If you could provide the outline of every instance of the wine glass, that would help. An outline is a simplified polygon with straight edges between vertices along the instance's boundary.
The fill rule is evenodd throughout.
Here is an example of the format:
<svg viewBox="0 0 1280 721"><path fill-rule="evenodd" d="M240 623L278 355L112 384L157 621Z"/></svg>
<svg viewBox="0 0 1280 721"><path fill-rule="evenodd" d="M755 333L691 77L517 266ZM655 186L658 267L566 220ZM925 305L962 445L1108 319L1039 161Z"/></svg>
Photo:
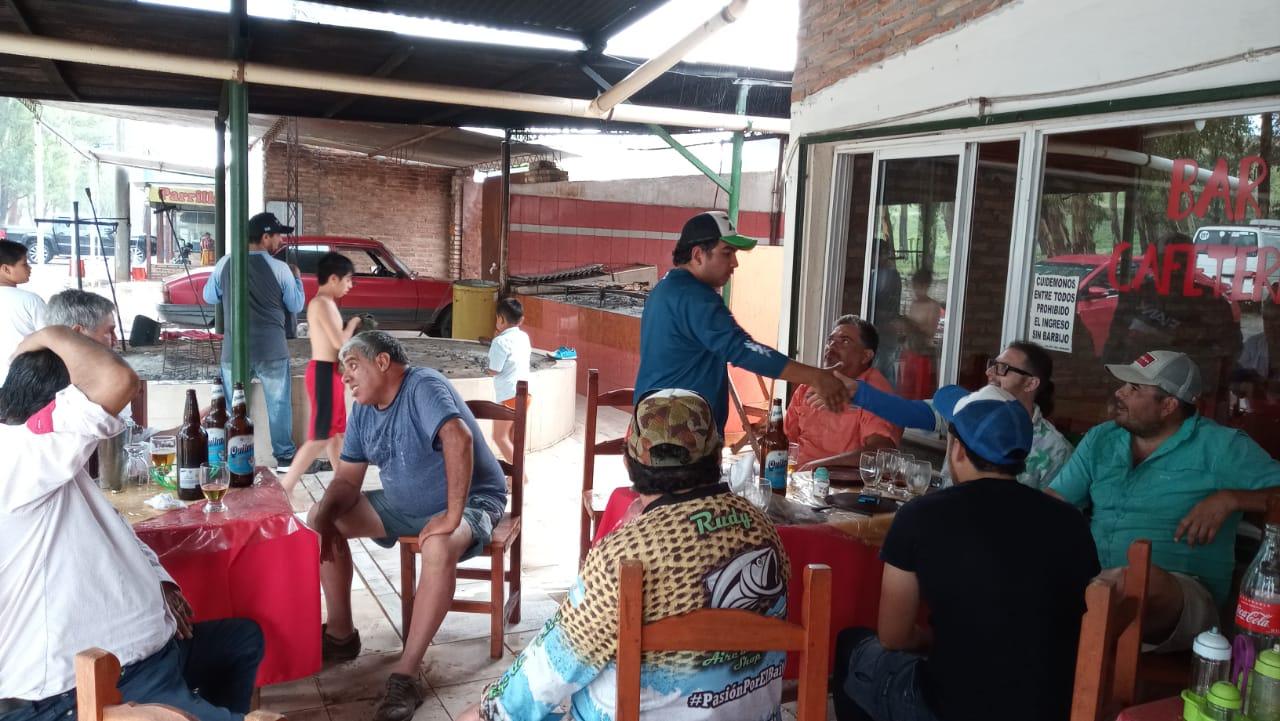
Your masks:
<svg viewBox="0 0 1280 721"><path fill-rule="evenodd" d="M204 513L213 513L224 512L228 509L222 500L229 486L229 481L225 464L213 464L203 463L198 471L199 474L197 478L201 490L208 502L204 509Z"/></svg>
<svg viewBox="0 0 1280 721"><path fill-rule="evenodd" d="M879 473L879 468L878 455L877 451L864 451L859 456L859 471L865 490L874 490L874 485Z"/></svg>
<svg viewBox="0 0 1280 721"><path fill-rule="evenodd" d="M928 490L932 477L932 469L930 463L926 460L914 461L910 464L907 480L908 487L912 495L917 496L921 496Z"/></svg>
<svg viewBox="0 0 1280 721"><path fill-rule="evenodd" d="M767 512L770 504L773 493L772 486L768 480L762 478L757 480L749 486L749 493L748 500L762 512Z"/></svg>
<svg viewBox="0 0 1280 721"><path fill-rule="evenodd" d="M150 441L151 447L151 461L153 477L158 484L170 488L177 488L175 484L169 479L176 460L176 437L171 435L152 436Z"/></svg>

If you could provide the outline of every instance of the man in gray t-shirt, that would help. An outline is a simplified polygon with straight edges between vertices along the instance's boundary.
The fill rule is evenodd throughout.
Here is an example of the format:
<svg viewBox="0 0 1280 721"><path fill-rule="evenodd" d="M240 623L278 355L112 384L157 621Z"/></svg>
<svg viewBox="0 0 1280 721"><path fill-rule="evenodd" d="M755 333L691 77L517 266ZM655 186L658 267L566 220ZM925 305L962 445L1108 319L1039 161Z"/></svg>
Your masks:
<svg viewBox="0 0 1280 721"><path fill-rule="evenodd" d="M344 379L355 400L339 464L327 491L311 512L308 523L321 535L321 574L328 614L323 637L325 660L347 660L359 654L360 642L351 615L350 588L353 570L346 539L368 537L386 548L394 546L399 536L418 536L422 570L414 601L414 611L401 656L388 679L386 693L373 717L375 721L406 721L425 697L418 680L418 670L427 648L452 602L458 563L486 546L505 509L507 489L505 476L469 408L450 382L435 369L410 367L402 344L386 333L371 330L351 338L340 351ZM379 466L382 490L360 491L369 464Z"/></svg>

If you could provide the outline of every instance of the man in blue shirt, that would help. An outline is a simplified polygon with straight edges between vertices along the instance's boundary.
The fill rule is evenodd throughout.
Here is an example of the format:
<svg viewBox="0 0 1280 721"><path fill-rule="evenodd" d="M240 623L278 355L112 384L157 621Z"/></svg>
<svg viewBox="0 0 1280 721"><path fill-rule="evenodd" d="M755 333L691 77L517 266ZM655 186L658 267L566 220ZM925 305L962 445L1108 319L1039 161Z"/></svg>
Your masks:
<svg viewBox="0 0 1280 721"><path fill-rule="evenodd" d="M321 642L326 660L348 660L358 655L361 641L353 624L350 596L353 569L347 539L370 538L383 547L392 548L400 536L418 536L422 570L414 600L414 611L400 660L392 667L386 692L373 717L374 721L408 721L425 698L418 671L425 652L450 606L455 589L457 564L487 546L506 504L506 478L471 412L452 384L435 369L410 367L402 344L384 332L369 331L347 340L339 354L344 379L355 401L336 475L310 514L309 523L321 536L321 577L328 614ZM383 489L360 492L368 465L378 465Z"/></svg>
<svg viewBox="0 0 1280 721"><path fill-rule="evenodd" d="M287 343L286 317L302 311L305 301L301 279L289 265L273 257L280 247L283 235L291 234L294 228L280 223L273 213L259 213L248 220L248 315L249 375L258 377L265 396L273 452L279 473L287 473L296 451L292 436L292 417L290 355ZM230 254L219 259L209 276L203 292L204 301L212 305L223 303L227 339L222 346L221 371L227 399L232 397L231 363L234 326L230 295L223 292L230 287Z"/></svg>
<svg viewBox="0 0 1280 721"><path fill-rule="evenodd" d="M1185 650L1199 632L1218 624L1219 609L1229 603L1236 531L1243 511L1262 512L1280 484L1280 465L1242 431L1221 426L1197 413L1196 404L1203 389L1199 368L1188 355L1172 351L1153 349L1129 364L1109 364L1105 368L1123 384L1115 393L1115 419L1090 429L1047 490L1078 507L1092 506L1091 528L1105 576L1119 578L1126 562L1125 551L1135 539L1149 539L1152 544L1152 567L1144 623L1144 641L1155 644L1157 652Z"/></svg>
<svg viewBox="0 0 1280 721"><path fill-rule="evenodd" d="M673 252L674 267L653 289L646 301L641 323L640 362L635 385L636 402L655 389L682 388L694 391L710 403L718 429L722 434L728 415L728 363L760 375L808 385L835 412L841 411L847 401L845 386L830 369L823 369L792 361L777 351L753 340L737 323L718 291L728 282L738 264L735 253L753 248L758 241L739 235L724 211L708 211L692 217L685 225Z"/></svg>

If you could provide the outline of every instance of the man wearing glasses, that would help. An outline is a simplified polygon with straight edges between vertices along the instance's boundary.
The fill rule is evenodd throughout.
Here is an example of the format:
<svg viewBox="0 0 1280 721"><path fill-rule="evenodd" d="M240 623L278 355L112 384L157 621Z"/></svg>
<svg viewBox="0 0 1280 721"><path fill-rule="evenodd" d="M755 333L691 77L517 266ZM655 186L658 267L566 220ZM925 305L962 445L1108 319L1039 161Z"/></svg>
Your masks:
<svg viewBox="0 0 1280 721"><path fill-rule="evenodd" d="M1090 430L1049 488L1049 492L1080 508L1092 507L1091 528L1105 576L1120 577L1129 545L1138 538L1151 540L1153 564L1144 623L1144 641L1155 645L1155 652L1186 650L1198 633L1219 623L1218 609L1227 603L1233 569L1236 530L1243 511L1262 512L1280 482L1280 465L1242 431L1220 426L1196 412L1202 388L1200 371L1192 359L1183 353L1156 349L1143 354L1130 364L1110 364L1105 368L1123 384L1116 392L1115 418Z"/></svg>
<svg viewBox="0 0 1280 721"><path fill-rule="evenodd" d="M804 401L810 387L802 384L795 390L785 416L784 429L788 439L799 444L796 466L804 471L819 467L857 466L859 454L864 451L898 447L903 429L869 412L852 406L839 413L813 406ZM824 367L840 367L842 374L875 387L886 393L892 393L890 384L880 371L872 367L879 343L879 335L871 322L854 315L846 315L837 319L827 339L823 359Z"/></svg>

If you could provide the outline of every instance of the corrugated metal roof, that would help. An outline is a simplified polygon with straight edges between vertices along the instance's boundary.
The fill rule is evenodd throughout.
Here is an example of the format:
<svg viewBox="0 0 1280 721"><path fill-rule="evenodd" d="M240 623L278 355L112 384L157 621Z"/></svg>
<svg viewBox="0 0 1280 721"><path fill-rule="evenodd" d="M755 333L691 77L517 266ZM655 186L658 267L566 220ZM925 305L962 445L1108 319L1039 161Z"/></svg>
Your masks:
<svg viewBox="0 0 1280 721"><path fill-rule="evenodd" d="M576 38L588 42L593 39L604 39L664 4L667 0L311 0L325 4L424 17L437 18L497 28L529 31Z"/></svg>
<svg viewBox="0 0 1280 721"><path fill-rule="evenodd" d="M574 52L421 38L386 32L250 17L249 61L348 74L385 77L458 86L509 90L590 100L600 92L579 66L587 63L610 83L618 82L638 62ZM30 32L42 36L203 57L226 57L228 15L110 0L17 0L0 4L0 32ZM0 95L169 108L216 109L221 98L220 82L150 71L145 72L0 55ZM556 127L636 130L625 124L514 111L395 100L257 85L249 86L250 112L274 115L413 124L505 128ZM733 113L737 91L733 84L736 76L789 82L791 73L682 63L632 98L634 103L726 113ZM758 116L788 117L790 105L790 87L753 88L747 112ZM526 14L537 14L540 3L478 0L478 5L492 8L524 6ZM567 14L568 0L547 3ZM412 3L396 0L400 4L453 6L463 3ZM594 3L580 2L586 13Z"/></svg>

